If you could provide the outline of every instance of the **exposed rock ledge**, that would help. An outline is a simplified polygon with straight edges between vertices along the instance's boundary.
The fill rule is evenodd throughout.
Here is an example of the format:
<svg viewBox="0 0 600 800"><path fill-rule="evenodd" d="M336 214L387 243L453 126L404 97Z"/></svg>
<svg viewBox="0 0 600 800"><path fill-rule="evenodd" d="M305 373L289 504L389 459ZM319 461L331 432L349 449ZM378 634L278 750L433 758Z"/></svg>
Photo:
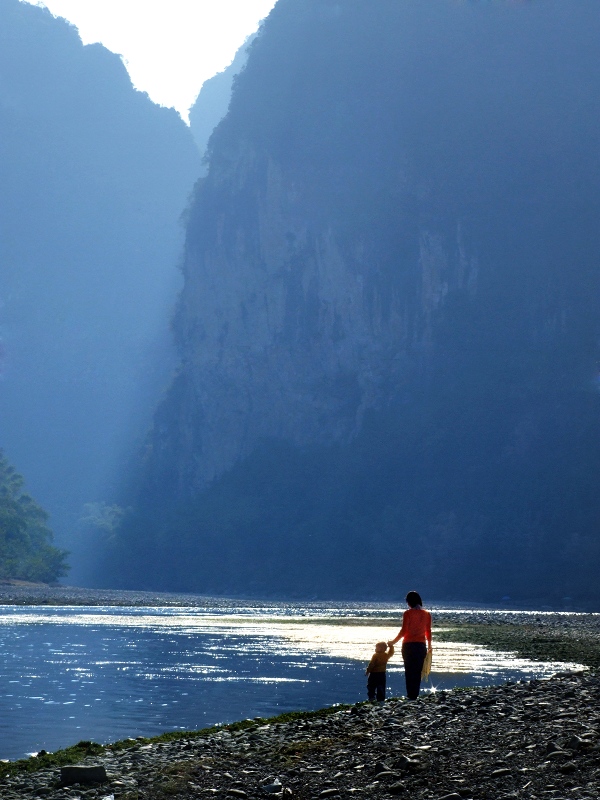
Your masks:
<svg viewBox="0 0 600 800"><path fill-rule="evenodd" d="M267 720L252 721L181 736L170 741L137 740L106 747L80 763L105 767L109 779L103 785L61 786L59 766L45 767L40 757L40 770L6 777L0 781L1 800L62 800L114 798L118 800L182 800L211 797L235 800L342 798L432 798L490 800L501 798L539 798L591 800L600 797L600 677L589 674L561 674L551 679L475 690L457 690L414 701L392 700L381 706L365 704Z"/></svg>

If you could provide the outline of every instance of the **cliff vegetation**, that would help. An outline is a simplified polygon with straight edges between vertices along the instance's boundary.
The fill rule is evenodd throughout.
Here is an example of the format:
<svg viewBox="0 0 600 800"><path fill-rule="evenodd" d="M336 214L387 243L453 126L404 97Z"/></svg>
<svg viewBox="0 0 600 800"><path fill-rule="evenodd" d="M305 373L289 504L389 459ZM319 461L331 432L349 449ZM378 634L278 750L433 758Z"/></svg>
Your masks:
<svg viewBox="0 0 600 800"><path fill-rule="evenodd" d="M67 573L66 552L51 545L53 535L47 524L48 515L24 489L24 480L8 462L0 450L0 577L30 581L52 583Z"/></svg>

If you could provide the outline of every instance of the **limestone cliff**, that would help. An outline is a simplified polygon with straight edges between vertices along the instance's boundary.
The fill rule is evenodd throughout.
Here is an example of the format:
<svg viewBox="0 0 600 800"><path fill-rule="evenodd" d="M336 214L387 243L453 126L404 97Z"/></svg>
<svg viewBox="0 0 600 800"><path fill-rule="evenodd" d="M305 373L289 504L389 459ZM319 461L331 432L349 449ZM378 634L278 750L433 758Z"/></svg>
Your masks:
<svg viewBox="0 0 600 800"><path fill-rule="evenodd" d="M211 139L208 175L199 184L188 216L183 289L175 322L182 369L157 417L148 457L142 507L175 503L183 517L162 520L157 542L175 530L186 553L197 551L201 586L211 585L207 565L215 548L231 547L231 575L222 585L248 588L258 546L267 580L322 591L334 564L337 574L351 575L361 562L361 541L380 542L399 559L412 553L405 574L442 585L448 563L474 587L487 585L480 568L499 575L496 592L521 582L509 563L511 553L557 535L523 495L523 472L543 506L555 478L540 478L538 464L559 451L572 462L597 463L597 450L565 446L572 418L586 419L575 438L580 442L595 429L599 269L598 126L600 71L594 36L600 32L600 10L592 1L578 4L576 14L556 0L544 3L362 2L280 0L250 49L246 69L238 76L228 114ZM306 552L319 552L320 579ZM281 445L288 455L260 456L266 452ZM573 485L573 474L561 474L562 486ZM288 493L284 502L269 486Z"/></svg>
<svg viewBox="0 0 600 800"><path fill-rule="evenodd" d="M342 243L330 223L310 225L306 198L288 188L280 167L272 159L257 165L254 153L247 153L236 165L244 176L243 189L260 184L251 228L242 221L227 232L227 244L221 231L227 225L226 212L214 220L216 236L200 249L190 241L186 256L186 287L179 311L178 332L188 390L182 400L182 420L200 420L177 455L177 466L184 469L180 490L198 489L249 454L262 438L284 439L299 445L350 441L360 429L366 410L384 408L393 398L407 373L407 355L424 351L431 342L433 317L449 291L476 291L477 257L466 252L457 220L454 238L421 228L415 238L413 259L399 267L412 277L412 305L400 286L381 283L377 261L362 239Z"/></svg>
<svg viewBox="0 0 600 800"><path fill-rule="evenodd" d="M234 80L245 65L247 57L247 49L255 35L251 35L237 51L234 58L229 66L204 82L196 99L189 111L190 129L202 158L206 154L209 138L218 124L227 114ZM205 170L201 173L205 175Z"/></svg>

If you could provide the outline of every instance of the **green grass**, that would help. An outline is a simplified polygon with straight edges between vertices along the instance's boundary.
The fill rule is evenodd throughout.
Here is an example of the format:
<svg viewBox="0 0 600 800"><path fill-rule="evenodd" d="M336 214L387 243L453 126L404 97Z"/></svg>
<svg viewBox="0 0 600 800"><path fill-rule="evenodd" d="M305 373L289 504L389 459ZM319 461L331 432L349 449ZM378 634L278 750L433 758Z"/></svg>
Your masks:
<svg viewBox="0 0 600 800"><path fill-rule="evenodd" d="M90 756L99 756L106 752L119 752L142 745L166 743L178 740L188 740L213 736L223 730L233 732L274 724L325 717L338 711L351 708L349 705L337 705L314 711L288 712L271 718L256 718L252 720L244 720L225 725L219 725L195 731L175 731L164 733L159 736L150 738L143 737L122 740L108 745L103 745L89 741L82 741L71 747L53 752L7 763L0 763L0 779L21 773L33 772L43 769L54 768L77 763Z"/></svg>

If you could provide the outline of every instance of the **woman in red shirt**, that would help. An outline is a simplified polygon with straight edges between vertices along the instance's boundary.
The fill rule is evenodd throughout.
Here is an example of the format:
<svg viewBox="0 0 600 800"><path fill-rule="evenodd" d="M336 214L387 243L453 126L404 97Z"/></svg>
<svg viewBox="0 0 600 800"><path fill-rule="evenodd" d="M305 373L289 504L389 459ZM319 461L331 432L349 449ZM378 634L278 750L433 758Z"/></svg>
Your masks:
<svg viewBox="0 0 600 800"><path fill-rule="evenodd" d="M411 700L415 700L419 695L422 670L428 647L431 648L431 616L429 612L422 608L422 601L420 596L416 591L412 591L407 594L406 599L409 609L404 612L402 628L394 639L387 643L392 646L402 638L402 655L405 667L405 673L407 697Z"/></svg>

